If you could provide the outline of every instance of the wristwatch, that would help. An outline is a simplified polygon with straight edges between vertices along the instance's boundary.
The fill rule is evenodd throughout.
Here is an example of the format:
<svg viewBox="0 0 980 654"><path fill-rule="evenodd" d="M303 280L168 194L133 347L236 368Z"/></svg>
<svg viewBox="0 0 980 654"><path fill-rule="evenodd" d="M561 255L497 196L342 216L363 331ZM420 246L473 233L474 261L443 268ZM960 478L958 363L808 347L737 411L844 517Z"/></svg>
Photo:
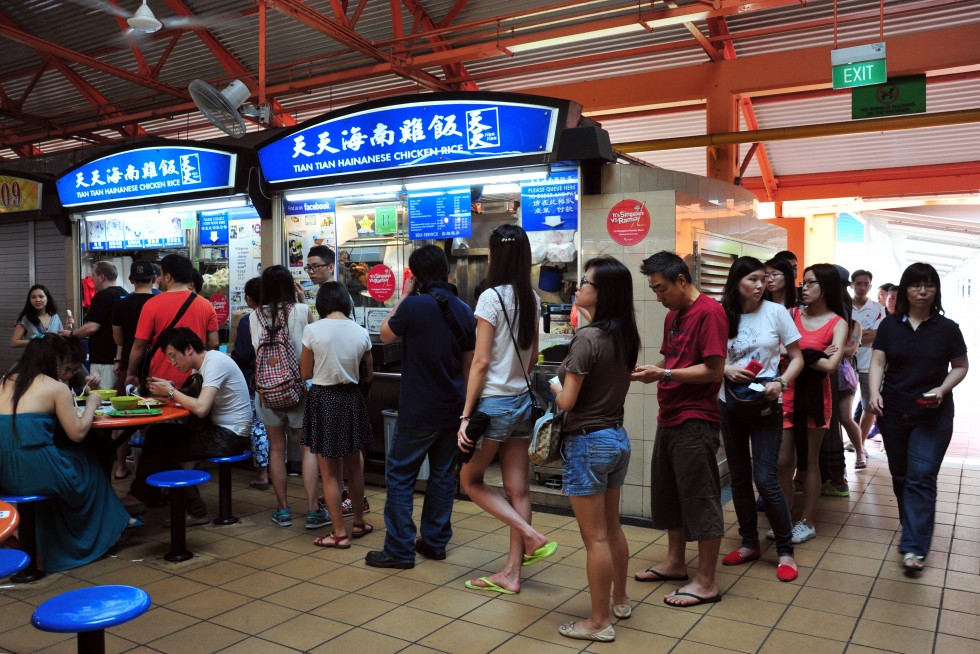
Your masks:
<svg viewBox="0 0 980 654"><path fill-rule="evenodd" d="M672 374L670 369L666 369L664 373L663 380L663 381L667 382L671 382L672 380Z"/></svg>
<svg viewBox="0 0 980 654"><path fill-rule="evenodd" d="M176 389L172 382L168 394L168 400L173 399Z"/></svg>
<svg viewBox="0 0 980 654"><path fill-rule="evenodd" d="M781 385L782 390L785 390L786 386L786 382L780 377L776 377L771 381L779 382Z"/></svg>

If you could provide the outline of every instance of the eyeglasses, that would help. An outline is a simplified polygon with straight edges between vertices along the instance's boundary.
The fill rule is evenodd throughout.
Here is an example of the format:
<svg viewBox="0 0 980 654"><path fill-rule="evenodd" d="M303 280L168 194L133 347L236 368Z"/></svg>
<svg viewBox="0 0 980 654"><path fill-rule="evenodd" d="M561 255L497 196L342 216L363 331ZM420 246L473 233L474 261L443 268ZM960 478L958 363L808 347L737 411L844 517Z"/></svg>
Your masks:
<svg viewBox="0 0 980 654"><path fill-rule="evenodd" d="M916 283L908 285L909 290L919 290L932 291L936 290L937 286L931 283Z"/></svg>
<svg viewBox="0 0 980 654"><path fill-rule="evenodd" d="M578 283L578 287L581 288L587 285L590 285L597 289L597 286L592 282L584 278L582 278Z"/></svg>
<svg viewBox="0 0 980 654"><path fill-rule="evenodd" d="M325 264L308 264L302 269L308 272L315 272L328 266Z"/></svg>
<svg viewBox="0 0 980 654"><path fill-rule="evenodd" d="M782 273L776 272L778 273L768 273L763 276L767 280L772 280L778 277L782 277L786 276Z"/></svg>
<svg viewBox="0 0 980 654"><path fill-rule="evenodd" d="M800 288L808 288L814 285L819 285L820 283L819 281L815 280L805 280L799 284Z"/></svg>
<svg viewBox="0 0 980 654"><path fill-rule="evenodd" d="M165 353L166 358L167 357L171 364L176 365L177 363L175 354Z"/></svg>

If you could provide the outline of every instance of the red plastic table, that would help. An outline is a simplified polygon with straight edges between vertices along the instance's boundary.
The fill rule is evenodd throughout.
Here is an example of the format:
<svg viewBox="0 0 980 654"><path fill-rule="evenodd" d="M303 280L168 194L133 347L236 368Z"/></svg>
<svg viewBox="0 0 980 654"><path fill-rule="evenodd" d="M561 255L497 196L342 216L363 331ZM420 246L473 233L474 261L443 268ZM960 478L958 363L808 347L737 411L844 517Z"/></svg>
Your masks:
<svg viewBox="0 0 980 654"><path fill-rule="evenodd" d="M3 542L17 527L19 520L19 515L15 507L5 501L0 501L0 542Z"/></svg>
<svg viewBox="0 0 980 654"><path fill-rule="evenodd" d="M96 416L92 425L92 429L109 429L113 430L140 427L162 422L172 421L190 416L190 412L186 408L169 405L161 406L162 413L157 415L142 415L122 417L116 417Z"/></svg>

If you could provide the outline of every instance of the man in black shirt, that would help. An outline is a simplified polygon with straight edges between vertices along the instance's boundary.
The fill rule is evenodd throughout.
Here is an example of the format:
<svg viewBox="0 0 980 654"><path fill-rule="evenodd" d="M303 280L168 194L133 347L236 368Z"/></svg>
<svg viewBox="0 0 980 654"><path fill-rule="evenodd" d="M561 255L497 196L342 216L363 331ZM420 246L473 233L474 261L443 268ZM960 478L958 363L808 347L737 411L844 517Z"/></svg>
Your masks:
<svg viewBox="0 0 980 654"><path fill-rule="evenodd" d="M134 292L116 303L112 312L112 331L116 349L114 372L120 381L117 387L121 393L125 392L125 376L140 314L145 303L153 297L153 287L156 277L153 264L146 260L134 260L131 266L129 280L134 286Z"/></svg>
<svg viewBox="0 0 980 654"><path fill-rule="evenodd" d="M83 327L73 330L63 330L62 335L89 339L89 351L90 371L100 376L103 388L115 388L114 360L116 356L116 346L113 339L112 324L112 313L115 302L127 296L127 291L116 283L118 274L115 265L106 261L100 261L93 266L91 275L97 292L93 299Z"/></svg>

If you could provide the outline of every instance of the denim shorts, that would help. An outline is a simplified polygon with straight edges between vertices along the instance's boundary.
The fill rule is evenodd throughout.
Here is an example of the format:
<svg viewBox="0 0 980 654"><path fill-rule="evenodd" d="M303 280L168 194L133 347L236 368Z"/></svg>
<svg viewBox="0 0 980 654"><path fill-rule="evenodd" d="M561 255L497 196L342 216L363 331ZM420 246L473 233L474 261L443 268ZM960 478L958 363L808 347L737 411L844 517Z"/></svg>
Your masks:
<svg viewBox="0 0 980 654"><path fill-rule="evenodd" d="M586 433L565 434L562 446L563 470L562 494L572 496L583 496L603 493L609 489L620 487L624 485L631 453L631 447L629 437L622 426Z"/></svg>
<svg viewBox="0 0 980 654"><path fill-rule="evenodd" d="M531 394L527 392L517 396L488 396L481 398L477 410L490 416L490 424L483 438L499 442L506 442L510 437L523 439L529 438L533 427L531 422L532 412Z"/></svg>
<svg viewBox="0 0 980 654"><path fill-rule="evenodd" d="M303 422L305 402L301 402L298 406L286 410L274 409L266 407L261 405L258 394L256 394L253 403L256 415L267 427L284 427L288 426L290 429L299 430L303 429Z"/></svg>

